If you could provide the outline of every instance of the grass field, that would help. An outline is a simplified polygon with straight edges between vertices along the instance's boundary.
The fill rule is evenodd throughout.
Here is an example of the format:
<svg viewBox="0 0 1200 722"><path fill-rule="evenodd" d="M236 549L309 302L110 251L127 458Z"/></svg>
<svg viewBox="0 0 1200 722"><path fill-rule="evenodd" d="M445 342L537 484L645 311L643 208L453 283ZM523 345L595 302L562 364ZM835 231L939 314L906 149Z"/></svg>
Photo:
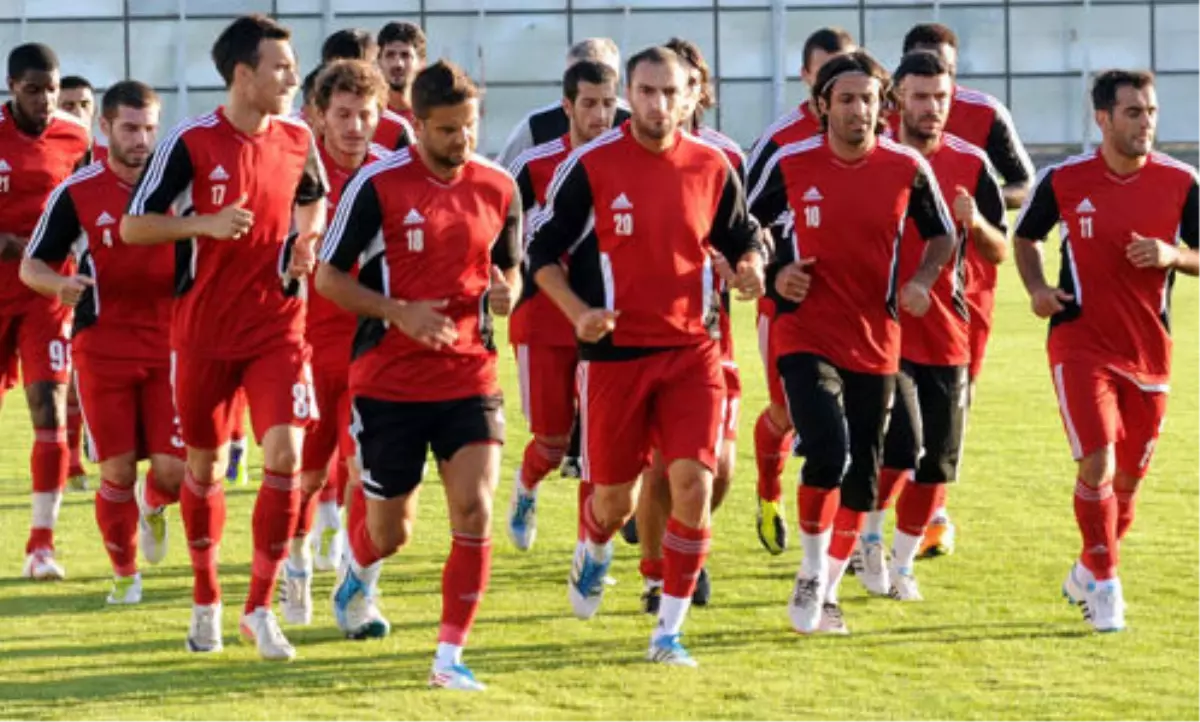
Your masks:
<svg viewBox="0 0 1200 722"><path fill-rule="evenodd" d="M749 305L736 308L736 331L745 391L738 475L726 505L717 516L711 565L714 605L691 614L685 640L702 665L699 670L659 668L642 661L652 621L639 613L636 550L620 545L611 587L600 616L586 624L570 616L564 584L574 540L574 487L555 477L543 485L538 545L527 555L514 551L497 519L493 577L466 658L489 691L476 697L429 691L424 686L436 633L441 563L449 547L444 502L435 482L425 491L415 545L387 563L382 587L394 634L382 642L352 643L339 638L326 602L333 576L318 576L315 625L289 630L300 657L288 666L260 662L252 648L233 643L248 576L252 488L232 489L224 555L226 652L217 656L188 656L182 647L190 612L190 573L177 514L172 518L172 550L162 566L146 569L146 602L134 609L105 608L109 569L94 523L91 494L68 494L60 520L59 550L70 580L54 585L18 579L28 519L28 421L19 393L11 394L0 418L0 548L7 551L0 573L0 718L124 719L729 718L1197 719L1198 711L1197 286L1183 278L1176 296L1176 376L1168 423L1123 556L1130 632L1099 637L1059 597L1059 584L1080 543L1072 516L1073 468L1056 409L1043 350L1044 325L1030 315L1012 265L1002 269L995 335L970 425L962 482L951 494L951 508L960 531L958 554L917 567L927 602L910 606L867 597L853 578L844 583L843 604L853 634L847 638L801 638L790 631L785 604L800 555L796 546L777 559L762 551L754 533L752 426L765 397ZM513 358L505 354L501 363L509 403L510 435L498 508L503 518L514 468L526 438L517 404ZM784 494L792 500L798 462L789 465Z"/></svg>

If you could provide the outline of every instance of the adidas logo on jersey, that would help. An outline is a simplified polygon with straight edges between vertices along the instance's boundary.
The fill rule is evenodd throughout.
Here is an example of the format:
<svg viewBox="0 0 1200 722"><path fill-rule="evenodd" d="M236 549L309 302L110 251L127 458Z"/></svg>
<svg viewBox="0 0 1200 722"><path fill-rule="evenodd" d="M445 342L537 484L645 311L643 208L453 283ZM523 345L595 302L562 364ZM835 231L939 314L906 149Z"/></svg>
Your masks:
<svg viewBox="0 0 1200 722"><path fill-rule="evenodd" d="M802 198L803 201L808 202L818 202L823 200L823 197L818 188L812 185L805 193Z"/></svg>
<svg viewBox="0 0 1200 722"><path fill-rule="evenodd" d="M96 221L96 227L102 227L114 225L116 221L112 216L105 211L100 214Z"/></svg>
<svg viewBox="0 0 1200 722"><path fill-rule="evenodd" d="M3 159L0 159L0 173L8 173L12 171L11 167L7 161Z"/></svg>
<svg viewBox="0 0 1200 722"><path fill-rule="evenodd" d="M1076 208L1077 213L1095 213L1095 208L1090 199L1085 197L1081 203Z"/></svg>
<svg viewBox="0 0 1200 722"><path fill-rule="evenodd" d="M409 211L404 220L404 225L419 225L425 223L425 218L414 208Z"/></svg>
<svg viewBox="0 0 1200 722"><path fill-rule="evenodd" d="M218 165L209 175L209 181L222 182L227 181L231 178L222 166Z"/></svg>
<svg viewBox="0 0 1200 722"><path fill-rule="evenodd" d="M611 205L611 210L629 210L633 209L633 205L624 193L621 193L613 202Z"/></svg>

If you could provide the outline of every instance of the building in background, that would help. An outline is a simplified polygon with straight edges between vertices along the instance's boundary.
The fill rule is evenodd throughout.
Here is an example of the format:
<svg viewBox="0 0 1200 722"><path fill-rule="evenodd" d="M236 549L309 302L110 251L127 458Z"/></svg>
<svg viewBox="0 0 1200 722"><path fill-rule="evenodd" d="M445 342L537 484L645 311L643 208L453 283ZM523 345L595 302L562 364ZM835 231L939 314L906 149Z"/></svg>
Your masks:
<svg viewBox="0 0 1200 722"><path fill-rule="evenodd" d="M165 122L212 107L224 95L208 55L213 39L233 15L254 11L272 13L292 28L304 73L312 66L324 34L343 26L376 29L392 18L418 22L427 30L430 57L445 56L465 66L486 88L481 149L495 153L511 127L529 108L556 99L565 49L573 40L594 35L612 36L626 53L677 34L699 43L719 79L719 111L711 123L746 145L774 118L805 95L798 76L803 38L816 27L833 24L847 28L890 67L898 61L902 36L913 23L935 19L954 28L961 40L960 71L965 84L991 92L1009 104L1025 141L1031 146L1075 146L1098 138L1086 109L1087 72L1114 66L1148 68L1157 72L1162 106L1159 134L1162 144L1194 144L1200 139L1199 30L1196 0L943 0L935 3L906 0L808 0L802 3L762 0L251 0L0 0L0 47L5 50L22 41L42 41L55 47L66 74L82 74L100 88L129 76L151 83L165 98Z"/></svg>

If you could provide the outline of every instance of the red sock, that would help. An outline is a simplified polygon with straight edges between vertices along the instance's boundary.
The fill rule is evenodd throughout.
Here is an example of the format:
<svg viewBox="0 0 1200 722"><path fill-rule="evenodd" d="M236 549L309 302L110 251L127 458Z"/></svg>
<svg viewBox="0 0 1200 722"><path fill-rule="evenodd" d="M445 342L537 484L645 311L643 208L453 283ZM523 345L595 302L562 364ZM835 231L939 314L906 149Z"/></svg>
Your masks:
<svg viewBox="0 0 1200 722"><path fill-rule="evenodd" d="M888 509L891 505L898 492L902 494L908 482L912 480L913 474L912 470L904 470L885 468L880 469L878 487L878 495L876 509L880 511Z"/></svg>
<svg viewBox="0 0 1200 722"><path fill-rule="evenodd" d="M179 490L173 493L161 488L152 469L147 474L144 486L144 500L147 506L153 508L157 508L170 505L179 502Z"/></svg>
<svg viewBox="0 0 1200 722"><path fill-rule="evenodd" d="M341 491L330 477L327 482L321 489L317 496L318 502L323 504L324 503L336 502L340 505Z"/></svg>
<svg viewBox="0 0 1200 722"><path fill-rule="evenodd" d="M581 480L578 485L577 498L577 540L581 542L587 540L587 533L585 521L585 511L590 505L591 498L594 492L594 486L589 482Z"/></svg>
<svg viewBox="0 0 1200 722"><path fill-rule="evenodd" d="M527 490L533 490L552 471L560 466L566 450L565 446L551 446L535 437L528 442L525 448L520 469L520 476L522 484Z"/></svg>
<svg viewBox="0 0 1200 722"><path fill-rule="evenodd" d="M360 485L354 489L347 523L349 544L354 561L361 567L367 567L382 559L383 556L370 538L366 521L366 501Z"/></svg>
<svg viewBox="0 0 1200 722"><path fill-rule="evenodd" d="M108 480L103 480L95 498L95 516L106 549L116 575L126 577L136 573L137 538L139 514L133 488L119 486Z"/></svg>
<svg viewBox="0 0 1200 722"><path fill-rule="evenodd" d="M639 568L641 575L645 580L661 582L664 578L664 563L663 558L652 559L644 558L640 562Z"/></svg>
<svg viewBox="0 0 1200 722"><path fill-rule="evenodd" d="M302 491L298 515L293 538L299 539L307 536L314 525L317 507L320 500L320 494L312 494ZM326 487L322 487L323 492Z"/></svg>
<svg viewBox="0 0 1200 722"><path fill-rule="evenodd" d="M221 590L218 578L218 552L223 534L226 518L226 503L223 485L219 482L204 487L197 483L189 469L186 473L180 496L180 508L190 553L194 576L193 600L196 605L209 605L219 602L221 598Z"/></svg>
<svg viewBox="0 0 1200 722"><path fill-rule="evenodd" d="M947 488L945 484L907 483L900 494L896 507L896 529L911 536L921 537L937 509L944 503Z"/></svg>
<svg viewBox="0 0 1200 722"><path fill-rule="evenodd" d="M583 506L583 522L587 539L595 544L602 545L607 543L614 535L619 528L619 526L609 529L602 525L596 518L594 511L594 496L589 495L587 502Z"/></svg>
<svg viewBox="0 0 1200 722"><path fill-rule="evenodd" d="M815 535L822 533L831 527L840 502L840 489L828 489L800 484L797 490L797 499L798 519L801 532Z"/></svg>
<svg viewBox="0 0 1200 722"><path fill-rule="evenodd" d="M442 615L437 642L464 646L473 623L482 597L487 588L491 569L491 543L489 538L474 536L453 532L450 554L444 566L442 581Z"/></svg>
<svg viewBox="0 0 1200 722"><path fill-rule="evenodd" d="M66 434L64 429L36 429L31 458L32 489L35 496L33 519L26 548L27 555L37 549L54 550L53 534L58 501L65 487L67 478L67 459Z"/></svg>
<svg viewBox="0 0 1200 722"><path fill-rule="evenodd" d="M848 559L854 547L862 527L866 514L862 512L855 511L840 505L835 514L833 525L833 533L828 554L832 558L842 561Z"/></svg>
<svg viewBox="0 0 1200 722"><path fill-rule="evenodd" d="M711 528L694 529L672 517L668 521L662 544L663 554L662 565L663 593L668 596L685 599L690 599L694 591L699 574L709 553L711 534Z"/></svg>
<svg viewBox="0 0 1200 722"><path fill-rule="evenodd" d="M1128 531L1134 521L1137 492L1137 490L1123 491L1115 492L1117 503L1116 537L1118 541L1122 540Z"/></svg>
<svg viewBox="0 0 1200 722"><path fill-rule="evenodd" d="M81 409L78 404L68 404L66 419L67 444L69 455L69 475L75 475L82 472L81 443L81 435L83 420Z"/></svg>
<svg viewBox="0 0 1200 722"><path fill-rule="evenodd" d="M301 496L298 473L282 473L264 469L263 481L258 493L252 520L254 551L251 580L244 611L249 613L260 607L270 608L280 566L288 550L288 543L293 537L299 516Z"/></svg>
<svg viewBox="0 0 1200 722"><path fill-rule="evenodd" d="M1117 504L1110 483L1105 483L1097 488L1088 487L1082 480L1077 480L1074 499L1075 514L1083 542L1082 562L1098 581L1108 580L1113 576L1117 562L1116 536Z"/></svg>
<svg viewBox="0 0 1200 722"><path fill-rule="evenodd" d="M771 418L769 409L765 409L758 418L754 431L755 455L758 473L758 497L770 501L779 501L781 497L781 478L792 446L793 436L791 429L780 429Z"/></svg>
<svg viewBox="0 0 1200 722"><path fill-rule="evenodd" d="M366 499L362 484L360 483L352 487L347 515L346 528L350 534L357 526L365 526L366 522Z"/></svg>

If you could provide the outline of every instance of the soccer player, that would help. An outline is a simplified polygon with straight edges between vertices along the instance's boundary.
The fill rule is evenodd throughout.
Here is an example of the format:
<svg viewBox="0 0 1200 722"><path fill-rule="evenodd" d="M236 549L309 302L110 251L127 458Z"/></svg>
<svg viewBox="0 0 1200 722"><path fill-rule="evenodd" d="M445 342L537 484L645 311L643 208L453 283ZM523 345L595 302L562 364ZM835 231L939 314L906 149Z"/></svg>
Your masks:
<svg viewBox="0 0 1200 722"><path fill-rule="evenodd" d="M664 591L647 658L659 663L693 666L697 664L680 642L680 631L709 548L712 485L725 391L716 332L720 304L710 251L717 250L736 268L736 289L751 297L762 292L763 247L758 224L748 216L740 179L721 151L679 130L679 106L686 94L687 73L678 55L665 47L652 47L635 54L627 64L632 120L575 151L557 170L548 194L547 206L529 246L529 269L539 286L569 318L581 343L579 380L584 478L595 486L583 513L588 539L575 551L567 593L577 617L588 619L597 612L613 553L611 538L636 510L639 477L654 445L664 456L672 502L663 545ZM569 252L569 276L559 262Z"/></svg>
<svg viewBox="0 0 1200 722"><path fill-rule="evenodd" d="M379 48L374 38L368 30L357 28L349 28L336 31L329 35L322 44L321 61L323 65L341 59L348 59L370 61L374 61L379 52Z"/></svg>
<svg viewBox="0 0 1200 722"><path fill-rule="evenodd" d="M1002 178L1006 205L1010 209L1018 208L1027 195L1034 175L1033 165L1019 137L1009 111L994 96L956 84L946 131L985 151L994 168ZM969 366L970 390L973 399L975 383L981 371L991 330L997 279L996 265L987 262L977 254L968 254L966 270L966 297L971 319L970 341L971 357ZM924 23L914 26L906 35L903 42L904 54L916 49L929 50L939 54L950 67L952 75L956 74L958 54L958 38L949 27L937 23ZM919 556L934 557L952 553L956 539L955 528L943 504L929 526ZM897 482L890 474L881 477L881 492Z"/></svg>
<svg viewBox="0 0 1200 722"><path fill-rule="evenodd" d="M514 483L508 522L509 535L517 549L528 550L533 545L537 532L536 511L538 485L551 471L559 467L568 448L576 414L575 384L578 353L574 330L567 318L529 277L524 279L522 296L514 309L508 333L516 354L523 412L530 426L532 436L525 449ZM617 105L618 72L599 61L583 60L570 65L563 76L563 107L570 121L570 132L559 138L534 147L520 154L509 169L520 189L521 203L527 221L543 208L549 183L558 165L572 152L611 128ZM590 497L590 484L581 480L579 495L580 500Z"/></svg>
<svg viewBox="0 0 1200 722"><path fill-rule="evenodd" d="M512 130L498 159L503 165L510 166L520 154L531 148L558 139L569 132L569 119L561 103L557 101L531 111ZM569 49L566 58L566 66L585 60L601 62L620 74L620 53L615 43L610 38L588 38L578 42ZM618 108L613 120L614 125L619 125L629 118L629 111L619 99Z"/></svg>
<svg viewBox="0 0 1200 722"><path fill-rule="evenodd" d="M34 290L75 309L71 351L84 411L91 420L92 444L103 480L95 498L96 519L115 574L108 604L137 604L142 598L142 581L136 562L139 529L143 554L152 565L165 557L167 542L165 507L177 500L184 472L183 451L170 383L169 321L174 291L174 250L168 246L131 247L123 242L117 225L154 144L161 104L152 89L137 81L120 81L105 92L100 126L110 142L108 159L79 170L55 190L29 244L21 270L21 279ZM138 459L149 458L151 470L136 491ZM65 261L73 254L78 260L78 272L71 272Z"/></svg>
<svg viewBox="0 0 1200 722"><path fill-rule="evenodd" d="M818 74L814 88L826 133L782 147L769 159L751 195L751 211L762 220L790 214L768 273L768 290L777 302L773 332L777 361L794 427L804 443L805 460L796 499L804 554L788 607L794 629L801 633L846 631L838 608L825 602L833 598L866 513L874 509L879 458L900 359L899 309L920 318L931 306L930 290L954 251L953 225L930 166L918 152L879 136L885 129L879 112L890 82L887 73L869 53L858 50L829 59ZM916 236L927 241L917 270L905 280L896 276L898 246L906 219L915 224Z"/></svg>
<svg viewBox="0 0 1200 722"><path fill-rule="evenodd" d="M59 109L78 118L84 125L90 129L96 112L93 86L85 77L72 75L63 77L60 82L60 91L58 99L58 105Z"/></svg>
<svg viewBox="0 0 1200 722"><path fill-rule="evenodd" d="M378 63L389 88L386 108L389 112L402 116L411 124L415 121L412 102L412 83L419 72L425 67L427 58L427 41L423 30L416 24L409 22L388 22L377 35Z"/></svg>
<svg viewBox="0 0 1200 722"><path fill-rule="evenodd" d="M442 60L419 72L412 89L418 132L418 144L364 168L347 186L322 249L316 289L361 320L350 370L353 424L367 504L366 519L349 532L351 554L341 568L332 603L339 628L353 638L386 636L389 627L373 603L382 561L409 542L416 514L419 487L430 448L435 454L447 499L452 540L442 579L442 618L429 686L463 690L484 689L462 661L462 653L491 572L491 507L499 477L504 428L491 314L508 315L520 282L521 204L514 180L506 171L473 152L480 105L478 91L462 69ZM361 261L358 281L349 273Z"/></svg>
<svg viewBox="0 0 1200 722"><path fill-rule="evenodd" d="M771 339L771 320L774 316L774 301L765 296L758 302L757 319L759 347L768 380L769 404L759 415L754 430L758 504L757 533L764 548L773 555L781 554L787 546L787 529L782 500L781 478L793 446L793 433ZM766 163L775 152L786 145L820 135L823 131L814 82L821 68L832 57L854 49L854 41L848 32L836 27L825 27L814 32L805 40L801 75L809 90L809 98L769 127L752 148L747 164L747 188L752 189L760 181ZM777 234L782 232L775 219L759 218Z"/></svg>
<svg viewBox="0 0 1200 722"><path fill-rule="evenodd" d="M1197 250L1200 207L1196 169L1152 149L1159 114L1154 77L1147 72L1111 70L1098 75L1092 87L1093 116L1102 133L1100 149L1041 170L1028 200L1017 218L1015 234L1016 261L1036 316L1051 319L1047 347L1052 377L1072 456L1078 464L1073 508L1082 539L1082 551L1063 585L1064 596L1079 605L1097 632L1119 631L1125 626L1125 601L1117 571L1119 546L1133 521L1136 495L1145 476L1164 420L1170 374L1172 342L1169 333L1169 296L1176 271L1195 277L1200 271ZM1062 263L1057 288L1045 280L1041 242L1055 227L1062 227Z"/></svg>
<svg viewBox="0 0 1200 722"><path fill-rule="evenodd" d="M350 435L349 365L357 318L316 292L308 292L305 337L312 349L313 384L321 417L307 432L302 451L301 478L302 499L300 517L285 565L284 621L309 625L312 617L311 585L314 561L308 538L318 512L322 521L320 531L332 530L334 537L341 526L337 503L339 486L328 483L336 451L344 460L355 456L354 442ZM361 167L380 158L384 154L369 142L378 123L386 86L375 64L366 61L338 60L328 64L316 81L312 102L318 113L315 134L320 138L319 151L329 182L327 205L331 216L349 178ZM341 555L336 549L322 552L323 563L336 565Z"/></svg>
<svg viewBox="0 0 1200 722"><path fill-rule="evenodd" d="M953 261L944 268L930 289L931 308L921 317L901 312L901 361L895 402L884 443L878 509L868 514L860 541L863 563L857 577L871 591L889 591L892 597L906 602L922 599L912 570L926 527L957 474L967 414L969 347L969 315L961 281L967 261L974 254L991 265L1002 261L1007 251L1004 199L983 151L944 131L953 95L953 77L942 57L927 51L913 51L903 58L893 77L900 121L898 141L918 151L932 168L946 203L952 211L957 241ZM884 477L902 480L890 566L885 566L882 533L886 507ZM906 222L900 246L899 278L910 278L920 264L923 247L915 222Z"/></svg>
<svg viewBox="0 0 1200 722"><path fill-rule="evenodd" d="M217 38L211 56L228 89L227 103L214 111L183 122L165 136L141 177L119 229L127 244L153 244L194 237L182 284L188 289L175 302L172 321L172 364L175 397L188 457L180 503L194 571L193 614L186 646L195 653L221 650L221 595L216 560L225 524L226 508L221 476L227 462L231 406L243 388L264 457L264 472L253 515L254 562L240 629L265 660L287 660L296 655L270 610L276 580L298 519L301 497L299 473L304 428L317 417L308 348L303 339L305 306L293 289L313 269L315 239L323 228L326 181L311 132L303 123L285 115L298 83L289 30L263 15L236 18ZM195 207L194 216L167 216L174 203L185 198Z"/></svg>
<svg viewBox="0 0 1200 722"><path fill-rule="evenodd" d="M7 60L8 101L0 110L0 398L18 382L18 363L34 430L34 443L31 456L32 494L32 519L22 576L41 580L62 579L65 573L54 557L54 530L67 477L68 459L65 426L67 386L71 375L69 348L71 309L53 298L46 298L19 282L19 266L23 253L52 191L86 160L89 143L88 131L77 119L56 109L59 86L58 58L48 46L27 43L12 49Z"/></svg>

